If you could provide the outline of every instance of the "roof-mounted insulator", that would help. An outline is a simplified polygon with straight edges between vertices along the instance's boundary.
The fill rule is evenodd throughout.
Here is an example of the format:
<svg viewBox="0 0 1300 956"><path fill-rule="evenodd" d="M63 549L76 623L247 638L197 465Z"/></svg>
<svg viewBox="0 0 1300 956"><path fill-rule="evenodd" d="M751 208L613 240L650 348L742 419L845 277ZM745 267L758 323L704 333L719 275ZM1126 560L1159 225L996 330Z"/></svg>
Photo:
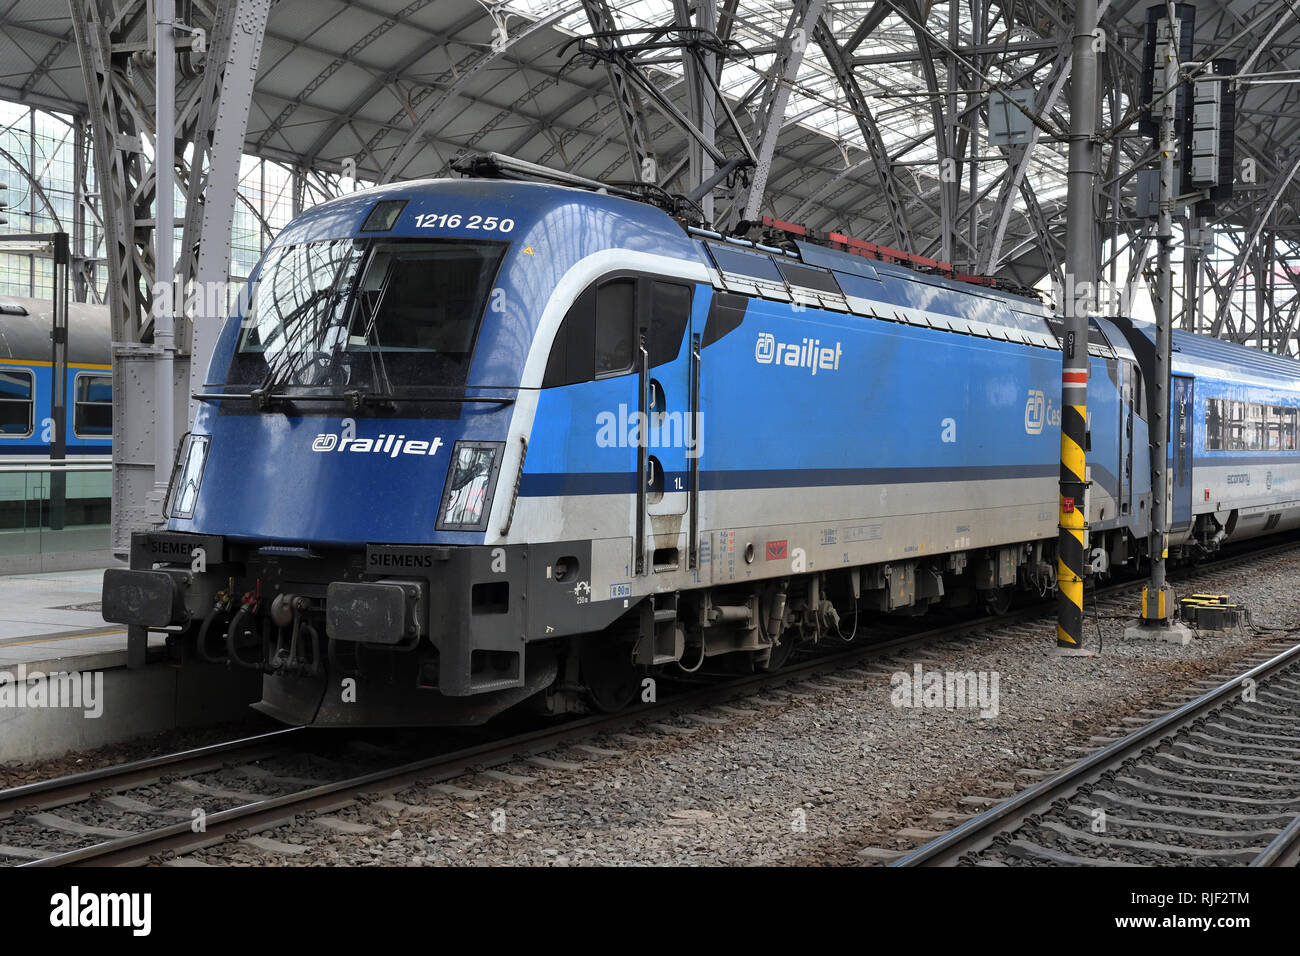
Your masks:
<svg viewBox="0 0 1300 956"><path fill-rule="evenodd" d="M628 182L603 182L533 163L500 153L489 152L470 154L456 158L450 164L453 170L467 176L522 181L551 183L613 195L654 205L689 225L698 226L703 222L703 214L698 205L685 197L671 193L652 183Z"/></svg>
<svg viewBox="0 0 1300 956"><path fill-rule="evenodd" d="M770 234L769 242L777 242L776 236L782 236L789 240L798 238L870 259L901 265L926 274L934 274L955 280L1030 297L1041 298L1037 292L1001 278L957 273L953 265L900 250L853 238L838 232L821 233L808 227L764 215L762 222L765 232Z"/></svg>

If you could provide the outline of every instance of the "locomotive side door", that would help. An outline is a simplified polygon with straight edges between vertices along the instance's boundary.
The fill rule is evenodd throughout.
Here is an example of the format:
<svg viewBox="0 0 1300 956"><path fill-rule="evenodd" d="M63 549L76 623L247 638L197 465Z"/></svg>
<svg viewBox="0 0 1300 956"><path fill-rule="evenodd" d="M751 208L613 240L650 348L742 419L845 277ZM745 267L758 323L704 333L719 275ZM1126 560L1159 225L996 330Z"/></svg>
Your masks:
<svg viewBox="0 0 1300 956"><path fill-rule="evenodd" d="M1132 511L1134 422L1137 396L1135 391L1136 369L1130 362L1120 361L1121 384L1120 423L1119 431L1120 439L1119 512L1121 516L1130 516Z"/></svg>
<svg viewBox="0 0 1300 956"><path fill-rule="evenodd" d="M698 348L691 324L694 289L687 281L642 278L639 291L639 333L635 357L638 364L639 421L645 424L645 438L638 447L637 574L644 574L687 568L693 526L695 441L697 437Z"/></svg>
<svg viewBox="0 0 1300 956"><path fill-rule="evenodd" d="M1190 376L1172 375L1171 382L1170 432L1168 446L1168 469L1170 484L1170 498L1172 519L1169 526L1171 532L1180 532L1190 527L1192 520L1191 480L1192 466L1192 443L1194 379Z"/></svg>

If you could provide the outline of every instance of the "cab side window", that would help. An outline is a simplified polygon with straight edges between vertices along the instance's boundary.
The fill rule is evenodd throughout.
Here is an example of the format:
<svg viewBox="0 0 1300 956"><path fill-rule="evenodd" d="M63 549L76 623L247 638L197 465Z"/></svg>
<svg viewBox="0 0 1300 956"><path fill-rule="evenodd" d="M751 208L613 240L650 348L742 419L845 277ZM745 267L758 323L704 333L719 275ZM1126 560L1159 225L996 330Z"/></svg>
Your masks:
<svg viewBox="0 0 1300 956"><path fill-rule="evenodd" d="M558 329L543 380L543 387L569 385L633 373L639 366L643 332L651 369L679 358L690 318L693 291L690 285L642 276L619 276L595 281L575 301Z"/></svg>
<svg viewBox="0 0 1300 956"><path fill-rule="evenodd" d="M598 281L588 288L577 298L562 322L555 339L544 376L543 387L575 384L628 373L634 366L637 322L637 279L620 277Z"/></svg>
<svg viewBox="0 0 1300 956"><path fill-rule="evenodd" d="M597 287L595 299L594 374L598 378L620 374L633 368L634 336L636 324L636 280L630 277L604 281Z"/></svg>
<svg viewBox="0 0 1300 956"><path fill-rule="evenodd" d="M593 351L595 304L595 287L584 291L574 302L562 322L552 347L543 381L543 388L574 384L591 380L593 373Z"/></svg>

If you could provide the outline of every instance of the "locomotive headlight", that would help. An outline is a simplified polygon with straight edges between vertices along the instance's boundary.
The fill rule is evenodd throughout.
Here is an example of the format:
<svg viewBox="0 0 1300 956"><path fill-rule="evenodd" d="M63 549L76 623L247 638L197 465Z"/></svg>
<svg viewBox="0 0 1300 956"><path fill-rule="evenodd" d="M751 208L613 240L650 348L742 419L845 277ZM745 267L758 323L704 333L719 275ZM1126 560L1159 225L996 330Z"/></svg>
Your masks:
<svg viewBox="0 0 1300 956"><path fill-rule="evenodd" d="M504 445L500 442L458 441L454 446L440 507L437 526L439 530L483 530L487 524Z"/></svg>
<svg viewBox="0 0 1300 956"><path fill-rule="evenodd" d="M189 518L193 516L206 462L210 436L189 434L182 442L168 494L166 513L172 517Z"/></svg>

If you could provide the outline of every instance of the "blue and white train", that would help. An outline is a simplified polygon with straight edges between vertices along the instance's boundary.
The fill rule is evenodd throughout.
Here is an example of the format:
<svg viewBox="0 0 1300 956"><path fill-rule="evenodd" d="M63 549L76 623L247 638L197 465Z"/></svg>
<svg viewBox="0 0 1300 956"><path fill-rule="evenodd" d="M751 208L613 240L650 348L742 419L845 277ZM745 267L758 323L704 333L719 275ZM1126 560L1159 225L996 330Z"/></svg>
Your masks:
<svg viewBox="0 0 1300 956"><path fill-rule="evenodd" d="M625 706L647 672L777 668L798 643L856 634L862 614L916 614L934 605L1004 605L1018 588L1045 593L1055 588L1060 354L1051 314L1037 301L796 240L769 247L688 227L651 203L544 183L472 179L415 181L361 191L308 210L281 231L254 275L248 308L230 318L219 339L193 431L179 450L166 530L134 537L131 568L105 574L104 614L136 630L169 628L191 653L264 671L262 710L295 725L474 724L521 702L550 713ZM1204 338L1176 336L1173 418L1174 552L1195 555L1233 539L1300 524L1299 363ZM1137 561L1146 551L1151 497L1148 430L1152 331L1125 321L1095 321L1090 335L1088 546L1095 571Z"/></svg>
<svg viewBox="0 0 1300 956"><path fill-rule="evenodd" d="M112 444L112 384L109 310L104 306L72 302L69 307L66 366L57 377L66 383L62 403L55 402L51 301L22 297L0 296L0 559L30 550L29 532L54 526L108 525L110 508L110 475L106 468L89 468L110 461ZM56 409L61 408L65 463L51 465Z"/></svg>

